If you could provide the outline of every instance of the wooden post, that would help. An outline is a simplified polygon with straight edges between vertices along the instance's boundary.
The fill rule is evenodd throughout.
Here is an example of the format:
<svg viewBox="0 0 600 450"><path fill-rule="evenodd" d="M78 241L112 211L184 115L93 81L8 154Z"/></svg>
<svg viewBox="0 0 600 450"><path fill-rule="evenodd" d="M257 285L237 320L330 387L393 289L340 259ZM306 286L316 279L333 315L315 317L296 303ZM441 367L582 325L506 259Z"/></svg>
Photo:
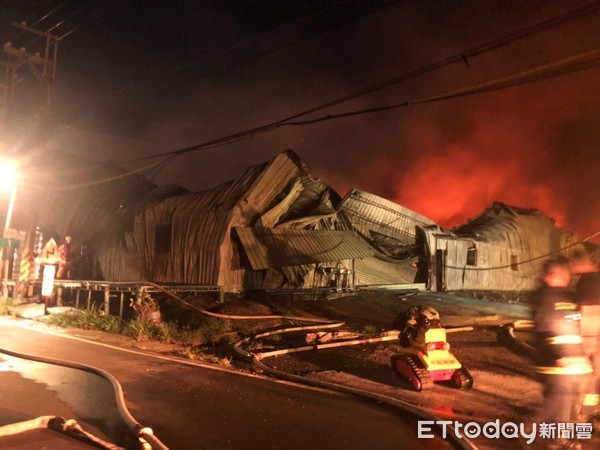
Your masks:
<svg viewBox="0 0 600 450"><path fill-rule="evenodd" d="M119 316L122 320L123 316L124 298L124 291L121 291L120 294L120 303Z"/></svg>
<svg viewBox="0 0 600 450"><path fill-rule="evenodd" d="M57 287L57 292L56 297L57 295L57 300L56 305L59 306L63 306L62 297L62 287L58 286L60 287Z"/></svg>
<svg viewBox="0 0 600 450"><path fill-rule="evenodd" d="M104 311L107 317L109 314L109 302L110 294L109 289L107 286L104 291Z"/></svg>
<svg viewBox="0 0 600 450"><path fill-rule="evenodd" d="M75 306L78 310L79 308L79 302L80 298L81 288L79 287L76 292Z"/></svg>
<svg viewBox="0 0 600 450"><path fill-rule="evenodd" d="M91 302L92 292L91 286L89 290L88 289L87 302L87 309L89 310L91 306Z"/></svg>

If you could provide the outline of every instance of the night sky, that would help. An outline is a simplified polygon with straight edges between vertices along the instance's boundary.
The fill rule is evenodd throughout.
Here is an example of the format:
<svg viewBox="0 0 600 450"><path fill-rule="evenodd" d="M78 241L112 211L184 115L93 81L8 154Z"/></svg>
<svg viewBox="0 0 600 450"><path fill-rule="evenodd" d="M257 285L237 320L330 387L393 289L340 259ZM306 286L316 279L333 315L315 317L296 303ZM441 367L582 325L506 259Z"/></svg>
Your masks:
<svg viewBox="0 0 600 450"><path fill-rule="evenodd" d="M0 39L31 50L42 50L42 41L11 27L11 22L24 20L43 31L65 20L54 32L59 36L73 30L60 44L53 120L47 145L133 170L152 161L133 159L184 148L270 123L469 50L591 2L587 1L457 1L451 0L225 1L80 0L0 1ZM178 183L191 190L205 189L240 175L247 166L258 164L290 147L305 161L311 174L331 185L343 196L352 186L383 196L433 219L445 228L460 225L496 201L539 209L582 239L600 230L600 79L597 54L591 68L501 90L421 104L418 100L501 78L600 49L600 7L594 12L513 43L440 68L304 117L310 118L410 102L411 106L298 126L281 127L228 145L181 155L155 176L158 184ZM23 69L11 129L15 141L25 142L42 91L34 78Z"/></svg>

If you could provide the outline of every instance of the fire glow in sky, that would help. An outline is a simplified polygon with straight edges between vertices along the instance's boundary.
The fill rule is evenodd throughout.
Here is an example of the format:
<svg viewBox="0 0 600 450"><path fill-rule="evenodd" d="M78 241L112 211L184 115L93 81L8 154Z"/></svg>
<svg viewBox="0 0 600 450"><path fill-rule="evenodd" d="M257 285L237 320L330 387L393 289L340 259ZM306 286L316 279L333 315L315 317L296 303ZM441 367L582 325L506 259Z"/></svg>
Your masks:
<svg viewBox="0 0 600 450"><path fill-rule="evenodd" d="M484 110L476 108L462 116L470 131L469 136L449 145L435 129L434 123L431 130L416 123L413 144L419 148L414 161L406 172L397 179L395 200L399 203L418 210L423 214L448 227L464 223L497 200L516 206L537 208L556 221L557 225L576 232L582 239L600 230L598 173L600 169L598 161L599 135L583 118L586 114L594 115L590 104L586 105L583 93L568 92L569 84L568 80L561 80L551 85L536 88L534 92L506 92ZM563 89L564 98L560 100L561 110L551 107L560 95L556 91L557 87ZM592 74L587 78L581 76L580 81L593 83ZM428 136L423 142L417 136Z"/></svg>

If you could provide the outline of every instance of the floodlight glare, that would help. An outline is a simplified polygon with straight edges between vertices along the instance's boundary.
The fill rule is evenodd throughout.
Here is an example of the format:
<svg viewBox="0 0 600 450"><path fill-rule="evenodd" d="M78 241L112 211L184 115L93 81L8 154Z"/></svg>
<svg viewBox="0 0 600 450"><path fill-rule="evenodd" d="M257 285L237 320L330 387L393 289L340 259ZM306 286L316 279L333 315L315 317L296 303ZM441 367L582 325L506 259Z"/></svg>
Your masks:
<svg viewBox="0 0 600 450"><path fill-rule="evenodd" d="M15 183L16 175L16 170L14 165L6 161L0 160L0 190L7 191L13 188Z"/></svg>

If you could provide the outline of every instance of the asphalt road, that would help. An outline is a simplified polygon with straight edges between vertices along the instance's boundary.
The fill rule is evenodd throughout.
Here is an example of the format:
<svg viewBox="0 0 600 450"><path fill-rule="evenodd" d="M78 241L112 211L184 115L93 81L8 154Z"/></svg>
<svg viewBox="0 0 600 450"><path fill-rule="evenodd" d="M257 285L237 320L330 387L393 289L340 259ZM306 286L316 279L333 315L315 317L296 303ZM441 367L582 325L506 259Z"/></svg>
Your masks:
<svg viewBox="0 0 600 450"><path fill-rule="evenodd" d="M129 410L140 423L153 428L155 434L172 450L225 449L351 449L450 448L450 444L442 439L418 440L417 435L417 418L371 401L228 371L185 365L178 362L161 360L147 355L135 354L57 335L45 334L30 328L27 321L0 320L0 347L13 351L73 361L94 366L112 373L122 384ZM78 414L84 423L93 425L115 442L124 443L124 428L115 417L111 395L101 381L92 381L87 373L23 363L30 368L16 370L16 374L5 370L0 372L0 395L5 399L6 389L13 390L9 412L1 410L4 414L14 414L16 421L48 413L35 411L44 404L43 396L26 395L27 387L23 389L24 394L15 399L15 386L33 380L65 403L66 413Z"/></svg>

